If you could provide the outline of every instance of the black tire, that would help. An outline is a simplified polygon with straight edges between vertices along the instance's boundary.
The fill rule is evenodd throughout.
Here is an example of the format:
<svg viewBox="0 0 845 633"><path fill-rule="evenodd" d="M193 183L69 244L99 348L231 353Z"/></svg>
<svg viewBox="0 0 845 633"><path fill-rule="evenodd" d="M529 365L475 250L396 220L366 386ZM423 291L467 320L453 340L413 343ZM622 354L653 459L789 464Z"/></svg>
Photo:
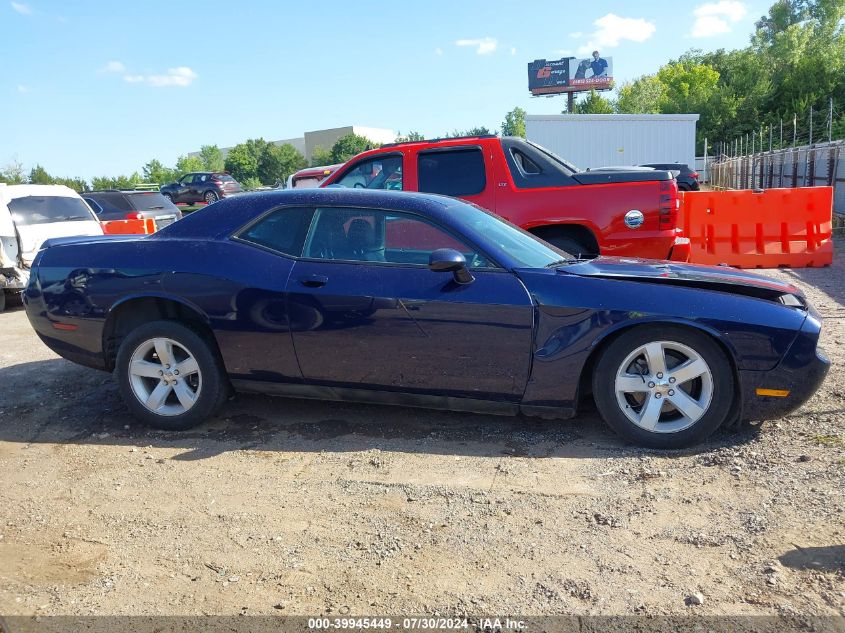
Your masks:
<svg viewBox="0 0 845 633"><path fill-rule="evenodd" d="M593 250L575 238L564 236L551 236L543 239L558 248L570 254L575 257L586 259L591 259L597 257L598 253L593 252Z"/></svg>
<svg viewBox="0 0 845 633"><path fill-rule="evenodd" d="M0 289L0 312L1 312L5 311L6 305L6 292L4 289Z"/></svg>
<svg viewBox="0 0 845 633"><path fill-rule="evenodd" d="M175 204L173 197L173 195L169 193L162 193L163 196L170 202Z"/></svg>
<svg viewBox="0 0 845 633"><path fill-rule="evenodd" d="M599 412L608 425L621 436L632 443L650 448L669 449L682 448L699 443L716 431L727 419L731 411L736 389L735 378L730 362L721 348L709 335L692 329L671 325L645 325L627 331L611 342L598 359L592 377L593 394ZM712 378L712 395L710 403L704 414L688 428L674 432L657 432L649 431L635 424L623 412L616 398L615 382L618 369L628 356L639 347L653 341L668 341L682 344L694 350L709 366Z"/></svg>
<svg viewBox="0 0 845 633"><path fill-rule="evenodd" d="M224 368L213 346L196 332L180 322L163 320L145 324L132 331L123 339L117 354L115 366L115 373L123 399L133 416L148 425L167 430L182 430L194 427L215 414L226 400L229 393L229 385ZM171 339L190 352L197 362L202 380L197 399L187 411L178 415L160 415L146 407L135 394L130 381L129 366L133 354L142 344L154 338L166 338Z"/></svg>
<svg viewBox="0 0 845 633"><path fill-rule="evenodd" d="M203 195L203 199L206 203L208 205L212 204L220 199L217 193L209 190Z"/></svg>

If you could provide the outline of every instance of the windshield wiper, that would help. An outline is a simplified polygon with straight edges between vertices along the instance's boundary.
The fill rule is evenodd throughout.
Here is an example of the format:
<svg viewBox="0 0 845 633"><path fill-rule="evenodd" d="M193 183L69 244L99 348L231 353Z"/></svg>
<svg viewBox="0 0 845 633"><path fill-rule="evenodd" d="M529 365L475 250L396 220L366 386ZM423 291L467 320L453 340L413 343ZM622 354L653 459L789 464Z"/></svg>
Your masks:
<svg viewBox="0 0 845 633"><path fill-rule="evenodd" d="M564 265L568 265L580 262L581 260L576 257L572 257L572 258L557 260L546 265L545 268L552 268L558 266Z"/></svg>

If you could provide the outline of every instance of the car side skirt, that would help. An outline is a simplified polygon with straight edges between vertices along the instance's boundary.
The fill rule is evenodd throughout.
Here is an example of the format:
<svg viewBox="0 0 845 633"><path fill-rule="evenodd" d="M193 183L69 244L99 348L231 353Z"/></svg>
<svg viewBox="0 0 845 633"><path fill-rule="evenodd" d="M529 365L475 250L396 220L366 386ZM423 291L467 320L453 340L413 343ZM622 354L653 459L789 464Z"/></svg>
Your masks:
<svg viewBox="0 0 845 633"><path fill-rule="evenodd" d="M575 409L555 407L522 405L518 403L469 398L403 392L328 386L270 382L238 379L231 379L232 386L238 391L260 393L286 397L330 401L353 402L412 407L508 416L524 415L549 419L566 419L575 416Z"/></svg>

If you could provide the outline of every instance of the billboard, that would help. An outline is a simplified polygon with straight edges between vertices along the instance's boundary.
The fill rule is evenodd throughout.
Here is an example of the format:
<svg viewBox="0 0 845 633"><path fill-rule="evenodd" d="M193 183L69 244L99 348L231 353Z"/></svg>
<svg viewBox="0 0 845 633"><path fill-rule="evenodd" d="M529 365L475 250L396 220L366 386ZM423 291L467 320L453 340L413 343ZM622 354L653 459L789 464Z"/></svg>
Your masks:
<svg viewBox="0 0 845 633"><path fill-rule="evenodd" d="M603 90L610 89L613 79L613 68L612 57L602 57L598 51L594 51L590 57L580 58L571 57L553 61L537 60L528 64L529 91L534 95L551 94L594 90Z"/></svg>

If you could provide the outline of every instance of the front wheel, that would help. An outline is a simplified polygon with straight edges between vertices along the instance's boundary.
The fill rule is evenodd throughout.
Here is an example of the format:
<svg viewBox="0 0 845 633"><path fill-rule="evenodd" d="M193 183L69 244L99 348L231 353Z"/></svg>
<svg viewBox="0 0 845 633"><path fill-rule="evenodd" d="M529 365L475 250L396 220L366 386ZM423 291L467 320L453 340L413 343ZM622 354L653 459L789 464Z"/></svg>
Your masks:
<svg viewBox="0 0 845 633"><path fill-rule="evenodd" d="M735 380L731 366L725 354L714 340L703 332L671 326L642 326L622 334L609 345L597 362L593 376L593 393L599 411L606 422L619 434L633 443L654 448L682 448L702 441L722 425L729 416L735 392Z"/></svg>
<svg viewBox="0 0 845 633"><path fill-rule="evenodd" d="M226 399L228 386L223 368L211 346L195 332L183 324L173 321L156 321L139 327L130 333L121 343L116 359L115 370L123 399L133 415L146 424L168 430L183 430L198 424L215 413Z"/></svg>

